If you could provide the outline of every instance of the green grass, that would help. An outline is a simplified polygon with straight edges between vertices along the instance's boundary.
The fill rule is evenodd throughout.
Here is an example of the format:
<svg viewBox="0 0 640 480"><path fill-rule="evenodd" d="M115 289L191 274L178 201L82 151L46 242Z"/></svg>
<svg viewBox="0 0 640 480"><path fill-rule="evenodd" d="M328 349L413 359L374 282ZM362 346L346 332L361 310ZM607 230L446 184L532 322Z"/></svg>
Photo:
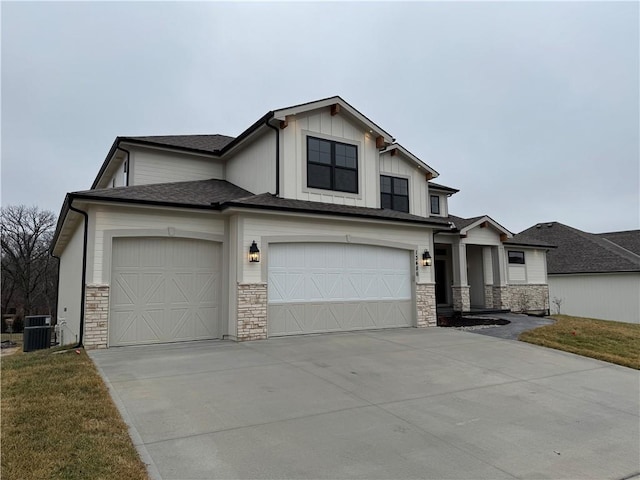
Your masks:
<svg viewBox="0 0 640 480"><path fill-rule="evenodd" d="M560 315L554 315L555 324L542 327L522 333L518 340L569 352L621 365L640 370L640 324L634 324Z"/></svg>
<svg viewBox="0 0 640 480"><path fill-rule="evenodd" d="M1 478L26 480L37 479L147 479L147 473L129 437L127 428L111 400L107 389L91 361L84 351L66 350L61 348L26 353L19 352L2 358L1 399Z"/></svg>

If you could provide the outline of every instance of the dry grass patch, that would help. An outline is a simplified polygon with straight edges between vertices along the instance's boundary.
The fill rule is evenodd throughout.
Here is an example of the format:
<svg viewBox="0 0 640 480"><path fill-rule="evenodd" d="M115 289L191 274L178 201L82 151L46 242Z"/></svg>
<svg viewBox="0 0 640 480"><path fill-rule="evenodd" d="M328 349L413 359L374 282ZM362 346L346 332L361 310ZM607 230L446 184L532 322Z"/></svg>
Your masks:
<svg viewBox="0 0 640 480"><path fill-rule="evenodd" d="M640 370L640 324L636 324L599 320L561 315L554 315L555 324L541 327L520 334L519 340L543 346L561 350L617 364Z"/></svg>
<svg viewBox="0 0 640 480"><path fill-rule="evenodd" d="M58 348L11 356L2 358L1 441L1 478L28 479L147 479L147 472L132 443L126 427L110 397L107 389L90 359L82 349L79 354Z"/></svg>

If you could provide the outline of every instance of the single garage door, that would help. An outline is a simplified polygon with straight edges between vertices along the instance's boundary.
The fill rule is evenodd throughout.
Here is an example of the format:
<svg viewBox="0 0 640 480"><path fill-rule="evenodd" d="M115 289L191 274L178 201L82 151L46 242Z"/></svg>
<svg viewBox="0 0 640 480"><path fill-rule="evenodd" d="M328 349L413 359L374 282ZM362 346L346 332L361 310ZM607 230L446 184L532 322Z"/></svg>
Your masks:
<svg viewBox="0 0 640 480"><path fill-rule="evenodd" d="M315 243L299 243L295 244L273 244L268 249L268 335L273 336L409 326L413 324L413 310L411 272L411 254L405 250L364 245Z"/></svg>
<svg viewBox="0 0 640 480"><path fill-rule="evenodd" d="M113 242L111 291L110 295L109 344L113 346L156 343L219 338L219 329L221 273L220 244L206 241L177 238L116 238Z"/></svg>

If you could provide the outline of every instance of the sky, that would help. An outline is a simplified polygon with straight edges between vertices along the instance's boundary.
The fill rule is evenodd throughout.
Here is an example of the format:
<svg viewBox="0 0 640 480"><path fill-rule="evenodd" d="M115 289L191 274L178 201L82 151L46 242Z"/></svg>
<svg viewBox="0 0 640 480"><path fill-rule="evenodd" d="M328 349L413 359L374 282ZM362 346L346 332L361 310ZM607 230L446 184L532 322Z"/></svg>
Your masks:
<svg viewBox="0 0 640 480"><path fill-rule="evenodd" d="M110 2L30 3L2 1L1 11L1 205L24 204L59 212L66 192L88 190L116 136L219 133L235 137L269 110L338 95L392 135L398 142L441 174L435 181L461 190L450 199L450 213L464 217L487 214L514 233L540 222L557 221L593 233L640 228L639 2L470 2L236 3Z"/></svg>

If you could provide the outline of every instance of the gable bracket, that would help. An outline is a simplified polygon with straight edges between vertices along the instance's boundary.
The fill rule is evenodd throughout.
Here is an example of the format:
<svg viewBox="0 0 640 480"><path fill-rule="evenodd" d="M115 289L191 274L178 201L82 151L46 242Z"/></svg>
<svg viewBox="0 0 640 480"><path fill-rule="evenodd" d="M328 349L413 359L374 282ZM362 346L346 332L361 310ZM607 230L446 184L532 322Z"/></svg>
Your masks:
<svg viewBox="0 0 640 480"><path fill-rule="evenodd" d="M433 179L434 178L432 173L430 172L428 172L424 175L426 176L426 180L429 181Z"/></svg>
<svg viewBox="0 0 640 480"><path fill-rule="evenodd" d="M334 116L340 113L340 105L336 103L336 104L331 105L331 116Z"/></svg>
<svg viewBox="0 0 640 480"><path fill-rule="evenodd" d="M284 129L288 126L288 122L285 118L285 120L281 120L279 126L280 129Z"/></svg>
<svg viewBox="0 0 640 480"><path fill-rule="evenodd" d="M500 236L500 241L503 242L507 241L508 239L508 238L507 234L503 233L501 233Z"/></svg>

